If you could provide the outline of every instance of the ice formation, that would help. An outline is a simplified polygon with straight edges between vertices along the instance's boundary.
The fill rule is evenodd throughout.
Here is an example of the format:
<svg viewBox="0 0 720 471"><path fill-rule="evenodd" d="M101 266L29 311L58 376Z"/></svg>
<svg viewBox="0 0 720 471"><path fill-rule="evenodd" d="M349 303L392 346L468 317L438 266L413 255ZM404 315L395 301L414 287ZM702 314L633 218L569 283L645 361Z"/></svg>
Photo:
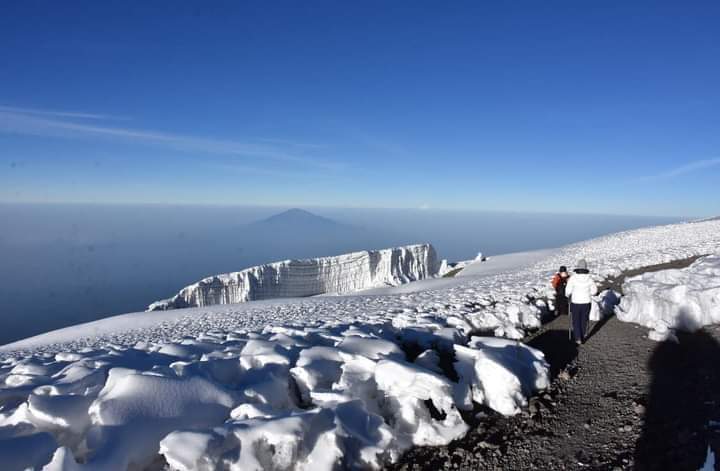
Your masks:
<svg viewBox="0 0 720 471"><path fill-rule="evenodd" d="M623 321L637 323L652 329L650 337L657 340L673 337L672 330L694 331L705 325L720 323L720 255L702 257L687 268L666 270L644 274L627 280L622 287L625 295L616 310L618 318Z"/></svg>
<svg viewBox="0 0 720 471"><path fill-rule="evenodd" d="M381 250L356 252L337 256L309 259L281 261L253 267L237 272L211 276L184 288L174 297L152 303L147 309L151 311L190 307L201 307L218 304L228 304L265 299L312 296L322 294L341 294L375 287L400 284L440 275L446 264L438 260L435 250L429 243Z"/></svg>
<svg viewBox="0 0 720 471"><path fill-rule="evenodd" d="M260 332L212 332L171 343L149 342L125 348L114 344L69 354L39 355L0 362L0 404L0 463L7 469L47 466L46 470L112 470L143 469L162 459L176 470L217 469L292 469L379 468L413 445L443 445L464 435L468 428L459 411L472 409L474 400L508 415L517 413L528 395L548 385L548 366L540 352L518 343L500 339L476 339L468 343L439 331L396 328L389 324L350 323L312 328L269 327ZM451 354L454 345L460 382L450 380L440 366L440 357ZM423 351L413 359L403 349Z"/></svg>
<svg viewBox="0 0 720 471"><path fill-rule="evenodd" d="M610 289L608 289L601 292L596 296L593 297L592 302L590 316L590 320L595 321L599 321L608 316L612 315L616 306L620 303L621 297L621 293Z"/></svg>
<svg viewBox="0 0 720 471"><path fill-rule="evenodd" d="M548 385L547 365L541 353L515 340L540 325L551 275L559 265L571 265L579 258L587 259L598 279L628 269L716 252L720 244L720 220L628 231L529 256L495 257L474 265L466 276L425 280L385 290L382 294L283 299L149 313L133 313L60 330L0 347L0 464L2 469L91 470L135 469L168 465L169 469L289 469L378 468L396 459L409 446L448 443L468 429L460 413L480 403L503 414L517 414L529 396ZM717 275L718 257L706 257L673 281L693 287L695 276L704 274L703 288L713 289L707 280ZM616 302L616 295L607 291L598 300L606 310ZM626 308L635 293L630 286ZM424 289L407 289L419 283Z"/></svg>

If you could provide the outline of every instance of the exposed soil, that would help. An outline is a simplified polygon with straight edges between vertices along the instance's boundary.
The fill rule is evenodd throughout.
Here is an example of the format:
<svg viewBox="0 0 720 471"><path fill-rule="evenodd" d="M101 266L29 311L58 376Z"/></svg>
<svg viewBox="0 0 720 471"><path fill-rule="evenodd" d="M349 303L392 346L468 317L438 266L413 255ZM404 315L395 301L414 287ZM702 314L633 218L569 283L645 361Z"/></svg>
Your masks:
<svg viewBox="0 0 720 471"><path fill-rule="evenodd" d="M457 268L449 271L445 274L444 273L443 278L451 278L456 276L459 272L463 270L463 268Z"/></svg>
<svg viewBox="0 0 720 471"><path fill-rule="evenodd" d="M444 447L419 447L411 449L391 469L403 470L468 469L515 470L534 469L551 470L560 469L604 470L627 469L650 470L698 470L704 464L709 444L720 462L720 326L713 326L691 334L678 334L680 343L649 341L646 328L619 321L612 317L592 325L587 342L578 348L568 339L568 317L562 316L545 325L541 332L528 340L528 344L543 351L550 364L553 383L549 390L530 400L528 408L515 417L505 417L488 410L483 410L467 436ZM630 273L609 283L616 286L624 277L665 268L678 268L689 265L694 258Z"/></svg>

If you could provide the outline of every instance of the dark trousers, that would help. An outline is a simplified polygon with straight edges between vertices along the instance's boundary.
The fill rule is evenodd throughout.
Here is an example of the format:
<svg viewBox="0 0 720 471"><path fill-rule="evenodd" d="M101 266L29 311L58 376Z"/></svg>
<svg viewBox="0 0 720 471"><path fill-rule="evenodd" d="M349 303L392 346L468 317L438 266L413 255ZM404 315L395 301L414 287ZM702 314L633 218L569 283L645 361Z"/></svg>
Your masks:
<svg viewBox="0 0 720 471"><path fill-rule="evenodd" d="M557 316L564 315L568 315L568 298L563 296L556 295L555 307L555 311Z"/></svg>
<svg viewBox="0 0 720 471"><path fill-rule="evenodd" d="M591 303L583 304L579 304L571 303L570 308L572 319L572 328L574 340L584 341L586 335L591 307Z"/></svg>

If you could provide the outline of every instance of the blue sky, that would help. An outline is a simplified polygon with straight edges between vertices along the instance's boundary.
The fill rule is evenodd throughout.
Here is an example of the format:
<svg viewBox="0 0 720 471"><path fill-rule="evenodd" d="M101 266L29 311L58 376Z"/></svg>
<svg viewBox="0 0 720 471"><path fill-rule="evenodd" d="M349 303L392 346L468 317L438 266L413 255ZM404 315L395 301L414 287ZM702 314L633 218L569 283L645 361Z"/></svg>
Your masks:
<svg viewBox="0 0 720 471"><path fill-rule="evenodd" d="M720 2L527 1L507 2L198 2L23 2L0 3L0 202L105 202L433 208L699 216L720 215L720 27Z"/></svg>

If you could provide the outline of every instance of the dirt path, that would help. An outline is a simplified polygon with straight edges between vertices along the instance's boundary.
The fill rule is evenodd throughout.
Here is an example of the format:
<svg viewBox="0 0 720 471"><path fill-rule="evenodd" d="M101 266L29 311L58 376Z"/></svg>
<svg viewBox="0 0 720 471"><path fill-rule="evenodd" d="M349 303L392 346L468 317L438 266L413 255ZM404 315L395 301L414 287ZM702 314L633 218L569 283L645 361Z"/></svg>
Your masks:
<svg viewBox="0 0 720 471"><path fill-rule="evenodd" d="M592 326L588 342L577 349L568 339L568 317L561 317L547 324L539 335L533 337L528 344L545 352L555 378L550 390L531 400L528 409L515 417L504 417L488 410L482 413L475 428L464 438L444 447L411 449L393 469L486 469L509 470L540 469L544 470L567 469L600 470L628 469L651 470L698 470L704 463L709 443L720 460L720 325L691 334L679 334L680 344L651 342L647 337L647 329L620 321L613 317Z"/></svg>
<svg viewBox="0 0 720 471"><path fill-rule="evenodd" d="M699 255L670 262L642 267L637 269L625 271L620 276L607 279L602 285L600 289L613 289L622 293L622 283L628 278L645 273L655 272L670 269L677 269L687 267L705 255Z"/></svg>

